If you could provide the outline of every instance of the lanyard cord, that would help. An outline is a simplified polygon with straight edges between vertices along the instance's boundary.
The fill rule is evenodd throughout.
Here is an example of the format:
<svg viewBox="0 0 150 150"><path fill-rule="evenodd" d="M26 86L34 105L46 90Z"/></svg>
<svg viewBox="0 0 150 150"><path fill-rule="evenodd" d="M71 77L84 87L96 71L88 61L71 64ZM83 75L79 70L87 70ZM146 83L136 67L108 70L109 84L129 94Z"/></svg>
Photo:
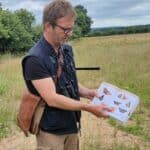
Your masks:
<svg viewBox="0 0 150 150"><path fill-rule="evenodd" d="M55 84L55 86L57 82L61 75L63 66L64 64L64 59L61 48L59 48L58 53L57 57L58 55L57 64L58 64L57 71L56 75L54 79Z"/></svg>

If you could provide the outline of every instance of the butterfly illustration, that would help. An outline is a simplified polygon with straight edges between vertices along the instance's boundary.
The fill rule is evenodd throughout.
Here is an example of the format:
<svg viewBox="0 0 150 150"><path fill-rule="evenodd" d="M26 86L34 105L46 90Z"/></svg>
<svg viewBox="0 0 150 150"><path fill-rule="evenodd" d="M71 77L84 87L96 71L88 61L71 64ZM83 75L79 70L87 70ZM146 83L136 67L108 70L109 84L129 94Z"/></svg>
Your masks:
<svg viewBox="0 0 150 150"><path fill-rule="evenodd" d="M122 102L114 101L113 101L115 105L120 105L121 103Z"/></svg>
<svg viewBox="0 0 150 150"><path fill-rule="evenodd" d="M101 96L97 98L100 99L98 100L102 101L104 97L104 95Z"/></svg>
<svg viewBox="0 0 150 150"><path fill-rule="evenodd" d="M130 102L126 104L126 107L130 108L131 104L131 102Z"/></svg>
<svg viewBox="0 0 150 150"><path fill-rule="evenodd" d="M124 99L123 100L127 99L125 95L124 94L120 94L119 93L118 98Z"/></svg>
<svg viewBox="0 0 150 150"><path fill-rule="evenodd" d="M129 117L131 114L131 112L129 112L128 115Z"/></svg>
<svg viewBox="0 0 150 150"><path fill-rule="evenodd" d="M105 87L103 91L105 95L111 95L110 91L106 88Z"/></svg>
<svg viewBox="0 0 150 150"><path fill-rule="evenodd" d="M128 111L119 107L119 111L122 113L124 113Z"/></svg>

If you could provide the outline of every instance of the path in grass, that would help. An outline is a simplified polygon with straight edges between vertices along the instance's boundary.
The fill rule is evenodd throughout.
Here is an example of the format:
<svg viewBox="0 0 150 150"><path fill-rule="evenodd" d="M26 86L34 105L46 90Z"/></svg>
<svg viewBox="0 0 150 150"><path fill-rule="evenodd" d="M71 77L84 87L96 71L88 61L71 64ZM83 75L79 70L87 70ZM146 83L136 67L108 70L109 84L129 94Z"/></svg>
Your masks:
<svg viewBox="0 0 150 150"><path fill-rule="evenodd" d="M126 147L131 150L131 149L144 150L148 150L148 147L150 147L150 142L145 142L140 138L119 130L117 130L108 123L107 120L102 119L98 119L95 117L85 112L84 112L82 120L82 127L81 146L81 150L98 150L102 149L103 150L107 150L118 149L118 147L122 147L120 146ZM26 138L23 133L17 133L16 135L6 138L0 141L0 150L34 150L36 145L35 138L34 136L29 136L31 137Z"/></svg>

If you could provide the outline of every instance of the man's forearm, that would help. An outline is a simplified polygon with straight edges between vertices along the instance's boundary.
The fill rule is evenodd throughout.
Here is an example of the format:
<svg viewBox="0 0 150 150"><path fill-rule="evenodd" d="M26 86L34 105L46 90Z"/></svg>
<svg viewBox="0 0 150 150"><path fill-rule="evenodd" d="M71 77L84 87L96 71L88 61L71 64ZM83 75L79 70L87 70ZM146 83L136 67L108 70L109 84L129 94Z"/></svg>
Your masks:
<svg viewBox="0 0 150 150"><path fill-rule="evenodd" d="M80 101L75 100L59 94L56 94L52 96L46 100L49 106L50 106L62 109L69 110L73 110L71 111L78 110L86 110L86 109L89 105L90 104L86 104Z"/></svg>
<svg viewBox="0 0 150 150"><path fill-rule="evenodd" d="M79 92L81 97L87 98L88 92L90 90L79 83Z"/></svg>
<svg viewBox="0 0 150 150"><path fill-rule="evenodd" d="M98 117L108 117L107 113L105 112L108 111L112 111L112 109L107 107L108 106L100 105L95 106L97 105L88 104L78 101L72 99L64 96L62 95L56 94L54 97L49 100L46 101L49 102L48 105L51 106L66 110L75 111L79 111L81 110L89 112L93 114Z"/></svg>
<svg viewBox="0 0 150 150"><path fill-rule="evenodd" d="M84 103L79 101L77 101L68 97L58 94L56 92L55 86L52 79L50 78L45 78L43 79L37 80L33 80L32 82L35 87L38 91L41 96L46 102L48 105L54 107L66 110L74 111L83 110L90 112L95 115L99 117L101 116L105 117L106 116L103 112L103 110L109 109L105 107L107 106L101 106L103 105L96 106L89 104ZM93 94L96 92L88 92L90 93L94 93L91 95L89 94L89 98L91 98L97 94Z"/></svg>

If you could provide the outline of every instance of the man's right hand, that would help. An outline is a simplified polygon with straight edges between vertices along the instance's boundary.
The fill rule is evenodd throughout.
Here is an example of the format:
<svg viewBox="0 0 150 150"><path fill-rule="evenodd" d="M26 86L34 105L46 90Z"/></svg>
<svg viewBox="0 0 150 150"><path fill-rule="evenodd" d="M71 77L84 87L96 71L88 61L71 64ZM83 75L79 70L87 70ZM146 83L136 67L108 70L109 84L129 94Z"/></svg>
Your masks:
<svg viewBox="0 0 150 150"><path fill-rule="evenodd" d="M109 117L108 112L113 112L114 110L115 109L107 106L108 105L103 104L97 105L89 104L89 105L85 107L85 111L87 111L93 114L98 117L108 118Z"/></svg>

